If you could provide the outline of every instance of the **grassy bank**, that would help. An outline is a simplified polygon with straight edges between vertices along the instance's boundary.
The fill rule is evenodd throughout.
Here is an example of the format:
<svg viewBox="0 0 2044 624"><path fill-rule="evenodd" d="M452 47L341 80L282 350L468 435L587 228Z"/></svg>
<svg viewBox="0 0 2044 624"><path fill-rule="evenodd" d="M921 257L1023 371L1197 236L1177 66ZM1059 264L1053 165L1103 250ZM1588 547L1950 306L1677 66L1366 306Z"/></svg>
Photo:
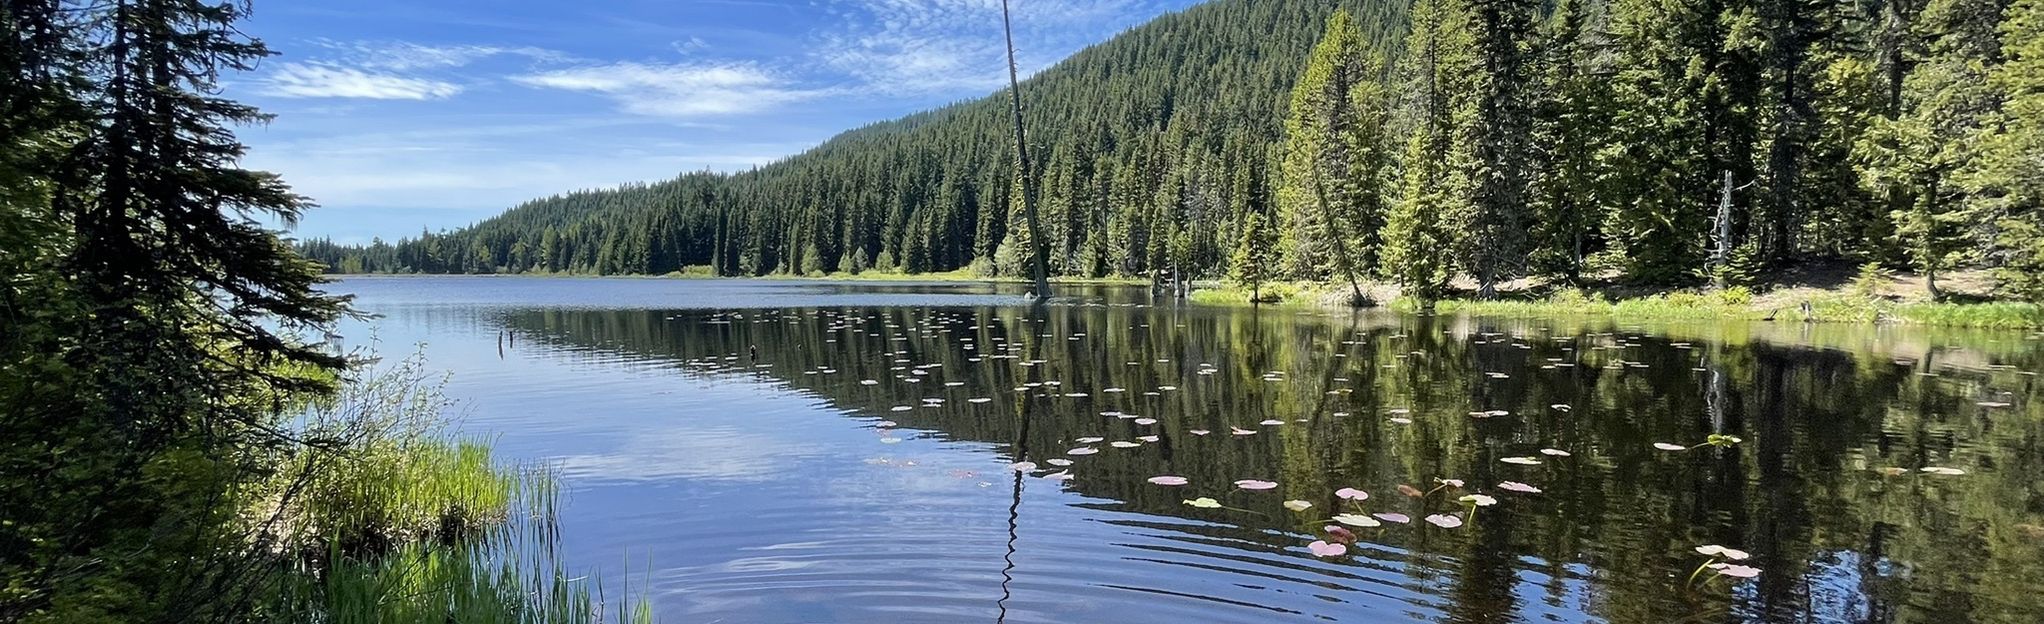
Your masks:
<svg viewBox="0 0 2044 624"><path fill-rule="evenodd" d="M1450 300L1437 303L1437 313L1517 317L1580 315L1597 315L1636 320L1717 320L1881 324L1885 323L1978 328L2026 329L2044 327L2044 308L2035 304L2004 302L1968 303L1900 302L1840 293L1821 293L1792 299L1780 297L1756 298L1747 292L1736 289L1722 293L1670 292L1613 301L1569 291L1538 300L1498 301ZM1393 307L1409 311L1416 307L1412 302L1400 300Z"/></svg>
<svg viewBox="0 0 2044 624"><path fill-rule="evenodd" d="M2011 329L2044 329L2044 305L2014 302L1947 303L1905 299L1866 292L1849 286L1836 288L1787 288L1761 295L1740 287L1721 291L1671 290L1616 297L1567 288L1537 297L1522 292L1508 292L1499 300L1457 298L1436 302L1435 313L1506 317L1596 316L1625 320L1748 321L1885 324ZM1265 304L1288 307L1335 308L1346 306L1351 294L1348 286L1317 283L1267 283L1262 290ZM1196 291L1190 296L1193 302L1220 305L1250 305L1251 290L1232 285ZM1400 298L1380 285L1363 289L1374 303L1405 312L1419 312L1416 301Z"/></svg>

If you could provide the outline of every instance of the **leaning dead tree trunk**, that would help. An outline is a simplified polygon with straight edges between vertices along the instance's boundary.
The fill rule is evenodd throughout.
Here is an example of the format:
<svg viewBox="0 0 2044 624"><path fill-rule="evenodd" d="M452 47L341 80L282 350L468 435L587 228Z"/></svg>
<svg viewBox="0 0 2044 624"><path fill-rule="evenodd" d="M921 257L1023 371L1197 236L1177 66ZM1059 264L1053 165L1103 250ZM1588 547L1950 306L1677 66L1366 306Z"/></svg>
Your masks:
<svg viewBox="0 0 2044 624"><path fill-rule="evenodd" d="M1365 305L1366 298L1360 286L1354 267L1354 260L1349 254L1346 237L1339 227L1337 218L1328 200L1324 182L1316 158L1312 168L1316 200L1329 236L1336 248L1337 262L1352 289L1351 307L1360 307Z"/></svg>
<svg viewBox="0 0 2044 624"><path fill-rule="evenodd" d="M1035 185L1031 178L1019 85L1019 80L1012 35L1012 28L1008 0L1003 0L1003 21L1011 86L1010 90L1014 132L1014 148L1017 172L1022 188L1022 197L1033 259L1034 294L1038 301L1046 300L1052 295L1048 279L1047 255L1036 205Z"/></svg>

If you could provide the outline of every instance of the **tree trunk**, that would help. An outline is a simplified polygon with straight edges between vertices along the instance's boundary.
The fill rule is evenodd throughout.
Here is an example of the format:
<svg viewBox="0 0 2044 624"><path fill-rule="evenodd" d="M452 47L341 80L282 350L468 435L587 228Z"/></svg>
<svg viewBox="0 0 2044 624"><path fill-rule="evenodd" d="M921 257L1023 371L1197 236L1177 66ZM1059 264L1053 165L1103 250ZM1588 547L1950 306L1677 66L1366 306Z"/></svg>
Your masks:
<svg viewBox="0 0 2044 624"><path fill-rule="evenodd" d="M1017 171L1022 187L1024 210L1032 248L1035 289L1034 294L1038 302L1050 299L1051 291L1048 279L1047 255L1036 205L1036 195L1031 177L1019 87L1018 69L1016 65L1008 0L1003 0L1004 37L1006 42L1011 88L1011 108L1013 120L1015 152Z"/></svg>
<svg viewBox="0 0 2044 624"><path fill-rule="evenodd" d="M1318 168L1318 159L1315 159L1312 169L1316 198L1330 239L1334 240L1338 262L1352 289L1352 298L1349 304L1353 307L1361 307L1364 298L1347 246L1347 242L1336 224L1337 220L1327 199L1324 181Z"/></svg>
<svg viewBox="0 0 2044 624"><path fill-rule="evenodd" d="M1731 233L1731 218L1733 186L1733 173L1727 169L1723 177L1721 196L1716 221L1716 240L1712 261L1714 287L1719 290L1727 289L1725 273L1728 269Z"/></svg>

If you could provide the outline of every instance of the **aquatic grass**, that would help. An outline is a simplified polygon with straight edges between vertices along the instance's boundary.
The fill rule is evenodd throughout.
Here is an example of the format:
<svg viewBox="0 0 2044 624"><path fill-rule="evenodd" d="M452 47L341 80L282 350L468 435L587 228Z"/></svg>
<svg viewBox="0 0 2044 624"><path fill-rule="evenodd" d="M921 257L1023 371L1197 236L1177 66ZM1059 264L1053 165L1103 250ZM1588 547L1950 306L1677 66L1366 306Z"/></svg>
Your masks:
<svg viewBox="0 0 2044 624"><path fill-rule="evenodd" d="M274 620L348 623L445 621L471 623L601 622L609 620L600 582L592 587L585 577L569 577L559 560L558 481L551 472L505 465L482 442L459 439L445 429L449 403L416 355L387 370L351 384L336 398L310 407L293 425L296 435L309 441L308 449L288 457L260 514L274 519L280 554L288 563L267 603ZM650 606L642 599L631 606L629 585L614 621L650 621Z"/></svg>
<svg viewBox="0 0 2044 624"><path fill-rule="evenodd" d="M607 611L602 581L568 574L561 562L557 513L557 485L551 475L534 471L518 472L515 495L505 518L456 540L421 540L402 543L381 552L348 554L335 542L325 558L302 558L280 593L277 611L292 620L341 624L438 621L489 624L519 624L652 621L650 604L627 583L614 614Z"/></svg>
<svg viewBox="0 0 2044 624"><path fill-rule="evenodd" d="M470 442L408 441L371 449L324 472L305 488L294 516L298 531L316 541L338 544L347 552L383 550L395 544L428 539L457 540L483 527L504 520L512 505L514 494L522 485L518 476L498 469L487 446Z"/></svg>
<svg viewBox="0 0 2044 624"><path fill-rule="evenodd" d="M298 436L317 443L287 459L272 507L278 514L286 540L314 557L336 545L345 556L391 550L404 543L434 539L451 542L506 519L520 491L534 486L522 474L500 468L485 443L458 439L446 431L446 414L450 408L437 380L426 374L422 358L414 356L379 374L353 384L336 400L312 407L297 421Z"/></svg>

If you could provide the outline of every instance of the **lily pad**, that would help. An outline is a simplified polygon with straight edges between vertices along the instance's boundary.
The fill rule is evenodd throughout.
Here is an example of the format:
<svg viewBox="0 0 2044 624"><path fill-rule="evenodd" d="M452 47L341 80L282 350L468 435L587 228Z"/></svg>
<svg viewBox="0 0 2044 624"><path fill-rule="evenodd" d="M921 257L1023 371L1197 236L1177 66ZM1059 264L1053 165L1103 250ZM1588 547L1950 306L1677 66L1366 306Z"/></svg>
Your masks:
<svg viewBox="0 0 2044 624"><path fill-rule="evenodd" d="M1373 528L1382 526L1382 523L1377 519L1370 516L1359 514L1342 514L1333 516L1332 520L1339 523L1355 527L1364 528Z"/></svg>
<svg viewBox="0 0 2044 624"><path fill-rule="evenodd" d="M1347 546L1340 543L1332 543L1317 540L1308 544L1308 548L1315 556L1324 558L1341 556L1347 554Z"/></svg>

